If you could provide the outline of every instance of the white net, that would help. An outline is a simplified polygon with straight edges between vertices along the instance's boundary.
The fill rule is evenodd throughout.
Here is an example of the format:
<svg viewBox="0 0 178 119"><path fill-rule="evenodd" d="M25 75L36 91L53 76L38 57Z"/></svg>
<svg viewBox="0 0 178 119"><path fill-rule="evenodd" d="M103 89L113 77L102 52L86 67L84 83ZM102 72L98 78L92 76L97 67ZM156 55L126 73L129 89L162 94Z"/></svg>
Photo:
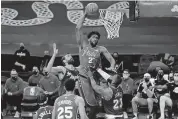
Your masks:
<svg viewBox="0 0 178 119"><path fill-rule="evenodd" d="M122 12L116 11L112 11L105 9L100 9L99 12L100 12L100 16L102 20L101 20L107 32L108 33L107 38L110 39L118 38L119 36L120 25L122 24L123 20L124 13Z"/></svg>

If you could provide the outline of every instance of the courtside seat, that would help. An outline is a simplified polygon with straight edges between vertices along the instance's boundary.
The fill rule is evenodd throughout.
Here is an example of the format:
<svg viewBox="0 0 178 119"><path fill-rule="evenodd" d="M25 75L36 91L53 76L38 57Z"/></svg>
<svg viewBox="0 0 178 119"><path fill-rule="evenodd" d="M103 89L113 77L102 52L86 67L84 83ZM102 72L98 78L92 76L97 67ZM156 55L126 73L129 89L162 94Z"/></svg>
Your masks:
<svg viewBox="0 0 178 119"><path fill-rule="evenodd" d="M39 104L35 103L21 103L21 106L37 106Z"/></svg>
<svg viewBox="0 0 178 119"><path fill-rule="evenodd" d="M21 107L23 111L31 111L38 110L40 106L39 107L38 103L21 103Z"/></svg>
<svg viewBox="0 0 178 119"><path fill-rule="evenodd" d="M149 114L148 107L149 106L139 106L138 109L139 114L138 112L138 118L141 119L146 119L148 114ZM153 106L153 118L156 119L157 119L157 111L159 107L158 108L158 104L155 103Z"/></svg>
<svg viewBox="0 0 178 119"><path fill-rule="evenodd" d="M138 112L141 113L148 113L148 106L146 105L144 106L139 106L138 108ZM159 105L155 103L153 105L153 112L157 112L158 108L159 110Z"/></svg>
<svg viewBox="0 0 178 119"><path fill-rule="evenodd" d="M173 106L173 110L172 110L174 114L174 116L178 117L178 106Z"/></svg>

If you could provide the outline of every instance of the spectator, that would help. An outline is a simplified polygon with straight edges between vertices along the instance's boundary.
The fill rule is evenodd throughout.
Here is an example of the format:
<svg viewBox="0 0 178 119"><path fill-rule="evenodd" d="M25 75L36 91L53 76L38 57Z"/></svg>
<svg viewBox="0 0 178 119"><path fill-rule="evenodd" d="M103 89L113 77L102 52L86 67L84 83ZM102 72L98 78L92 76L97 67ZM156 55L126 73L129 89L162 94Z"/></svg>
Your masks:
<svg viewBox="0 0 178 119"><path fill-rule="evenodd" d="M15 62L14 66L15 64L15 69L20 72L28 71L28 62L30 55L29 51L26 49L25 48L24 44L22 43L20 43L20 49L17 50L14 55L15 57Z"/></svg>
<svg viewBox="0 0 178 119"><path fill-rule="evenodd" d="M174 82L168 84L161 87L159 88L166 89L167 89L169 93L167 93L164 95L160 97L160 105L161 117L158 119L164 119L164 112L165 106L166 106L170 107L168 111L168 113L169 119L172 119L172 111L173 107L178 107L178 72L175 72L174 75Z"/></svg>
<svg viewBox="0 0 178 119"><path fill-rule="evenodd" d="M155 91L156 95L158 98L159 100L160 96L161 96L165 94L166 92L167 94L167 89L163 89L159 87L163 87L162 86L167 84L170 82L167 80L165 80L163 76L164 76L164 73L162 69L159 69L156 77L155 81L154 85L155 83Z"/></svg>
<svg viewBox="0 0 178 119"><path fill-rule="evenodd" d="M28 82L28 83L33 85L34 86L39 86L39 82L42 77L43 77L39 72L39 70L37 66L34 66L32 70L33 74L33 75L29 77Z"/></svg>
<svg viewBox="0 0 178 119"><path fill-rule="evenodd" d="M115 60L116 64L119 64L119 56L118 52L114 52L113 55L112 55Z"/></svg>
<svg viewBox="0 0 178 119"><path fill-rule="evenodd" d="M115 68L118 74L120 72L119 69L119 63L120 65L119 60L119 56L118 52L114 52L112 55L115 60L116 64Z"/></svg>
<svg viewBox="0 0 178 119"><path fill-rule="evenodd" d="M168 78L169 82L174 82L174 73L170 72L172 73L170 73Z"/></svg>
<svg viewBox="0 0 178 119"><path fill-rule="evenodd" d="M132 99L132 105L134 117L133 119L138 119L138 115L137 117L138 111L138 107L137 107L138 105L141 106L147 105L148 107L149 113L148 117L149 119L153 119L152 108L153 110L153 103L156 102L157 104L157 100L154 94L154 90L152 86L152 85L149 80L151 80L147 77L148 75L148 73L144 74L144 80L139 84L136 96Z"/></svg>
<svg viewBox="0 0 178 119"><path fill-rule="evenodd" d="M44 56L41 63L40 68L40 72L43 72L44 67L47 67L48 63L49 63L50 59L49 51L44 51Z"/></svg>
<svg viewBox="0 0 178 119"><path fill-rule="evenodd" d="M48 72L46 68L44 68L43 73L44 73L44 77L41 78L39 84L40 82L40 86L45 92L45 93L49 95L48 99L48 103L49 105L53 106L54 104L55 99L58 97L58 91L60 84L60 83L57 77L54 75Z"/></svg>
<svg viewBox="0 0 178 119"><path fill-rule="evenodd" d="M7 103L9 104L17 107L17 109L14 117L19 118L21 109L22 94L24 87L24 82L19 76L18 78L18 74L16 70L14 68L11 72L11 78L7 79L6 83L5 84L5 92L4 96L3 100L4 99L3 101L6 105Z"/></svg>
<svg viewBox="0 0 178 119"><path fill-rule="evenodd" d="M123 92L123 101L122 99L123 103L123 109L124 113L122 114L124 114L124 118L128 118L128 117L127 113L126 113L129 106L129 102L130 103L132 99L132 95L134 90L134 82L132 78L130 78L130 73L128 69L126 69L123 71L123 75L121 85Z"/></svg>

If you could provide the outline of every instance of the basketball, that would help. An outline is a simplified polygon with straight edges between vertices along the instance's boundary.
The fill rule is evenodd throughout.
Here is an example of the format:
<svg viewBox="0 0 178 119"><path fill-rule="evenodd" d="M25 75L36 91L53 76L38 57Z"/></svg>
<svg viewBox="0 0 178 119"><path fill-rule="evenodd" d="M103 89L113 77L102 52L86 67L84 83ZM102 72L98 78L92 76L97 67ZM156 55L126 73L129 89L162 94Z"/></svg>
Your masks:
<svg viewBox="0 0 178 119"><path fill-rule="evenodd" d="M97 14L98 10L98 5L95 3L89 3L88 5L87 3L86 9L86 13L89 15L93 15Z"/></svg>

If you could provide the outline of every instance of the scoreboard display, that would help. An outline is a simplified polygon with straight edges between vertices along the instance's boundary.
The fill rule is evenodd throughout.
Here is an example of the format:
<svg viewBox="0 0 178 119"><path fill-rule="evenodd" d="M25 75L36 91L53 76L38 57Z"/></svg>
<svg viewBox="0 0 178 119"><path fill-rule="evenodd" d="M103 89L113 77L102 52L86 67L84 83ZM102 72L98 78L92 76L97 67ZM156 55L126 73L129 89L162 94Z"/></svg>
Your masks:
<svg viewBox="0 0 178 119"><path fill-rule="evenodd" d="M137 1L135 8L135 10L138 10L139 12L139 16L140 18L145 17L177 17L178 19L178 1Z"/></svg>

